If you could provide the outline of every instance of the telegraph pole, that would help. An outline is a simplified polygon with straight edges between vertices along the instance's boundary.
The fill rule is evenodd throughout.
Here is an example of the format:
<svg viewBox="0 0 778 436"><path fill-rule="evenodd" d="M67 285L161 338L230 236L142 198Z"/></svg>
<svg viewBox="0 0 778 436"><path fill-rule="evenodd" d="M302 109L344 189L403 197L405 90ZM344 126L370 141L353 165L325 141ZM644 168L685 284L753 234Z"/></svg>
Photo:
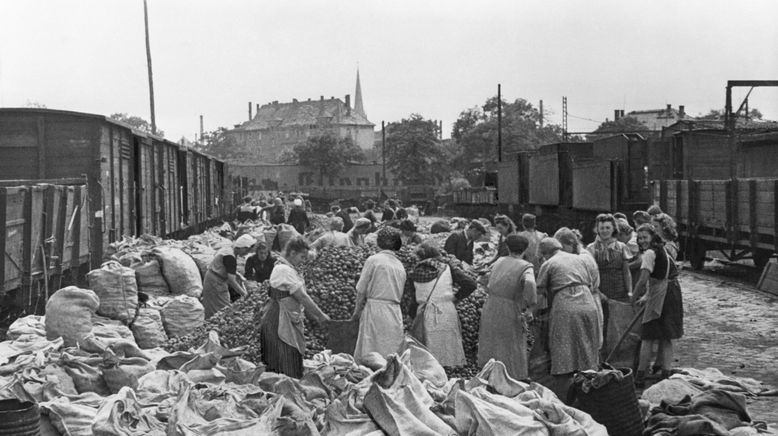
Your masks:
<svg viewBox="0 0 778 436"><path fill-rule="evenodd" d="M498 95L497 93L498 105L497 107L498 111L498 162L502 162L502 121L501 98L501 84L498 84Z"/></svg>
<svg viewBox="0 0 778 436"><path fill-rule="evenodd" d="M147 0L143 0L144 12L145 34L146 53L147 57L148 77L149 85L150 105L151 125L152 133L156 134L155 106L154 97L151 54L150 47L149 31L147 5Z"/></svg>
<svg viewBox="0 0 778 436"><path fill-rule="evenodd" d="M567 141L568 135L568 116L567 101L567 97L563 95L562 99L563 113L562 123L563 135L565 141Z"/></svg>

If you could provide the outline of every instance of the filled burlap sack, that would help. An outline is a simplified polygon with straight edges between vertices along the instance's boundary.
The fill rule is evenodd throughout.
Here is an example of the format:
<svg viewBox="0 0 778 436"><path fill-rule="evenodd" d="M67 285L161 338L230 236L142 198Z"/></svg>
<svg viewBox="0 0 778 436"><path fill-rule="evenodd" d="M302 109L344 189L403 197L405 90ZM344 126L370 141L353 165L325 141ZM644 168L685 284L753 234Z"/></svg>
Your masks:
<svg viewBox="0 0 778 436"><path fill-rule="evenodd" d="M159 261L164 276L169 287L171 293L177 295L187 295L196 298L201 296L203 289L201 274L199 269L193 258L178 248L162 246L156 248L152 251Z"/></svg>
<svg viewBox="0 0 778 436"><path fill-rule="evenodd" d="M168 300L160 310L165 331L170 338L175 337L184 336L192 332L203 324L205 319L205 313L202 304L195 298L185 295L179 295Z"/></svg>
<svg viewBox="0 0 778 436"><path fill-rule="evenodd" d="M59 290L52 295L46 305L45 327L47 339L52 340L62 336L66 348L75 346L85 339L92 331L92 318L101 303L98 297L93 291L70 286Z"/></svg>
<svg viewBox="0 0 778 436"><path fill-rule="evenodd" d="M134 318L136 309L138 305L137 286L134 269L122 266L118 261L107 261L100 268L90 271L87 275L90 288L96 293L100 300L97 313L108 318L118 320L128 324Z"/></svg>
<svg viewBox="0 0 778 436"><path fill-rule="evenodd" d="M132 267L135 271L136 281L138 286L138 290L152 297L157 296L165 296L170 295L170 290L161 269L158 259L153 259L146 262L133 264Z"/></svg>
<svg viewBox="0 0 778 436"><path fill-rule="evenodd" d="M141 349L147 349L159 347L168 340L164 327L160 311L152 308L143 308L138 311L137 316L131 327L136 342Z"/></svg>

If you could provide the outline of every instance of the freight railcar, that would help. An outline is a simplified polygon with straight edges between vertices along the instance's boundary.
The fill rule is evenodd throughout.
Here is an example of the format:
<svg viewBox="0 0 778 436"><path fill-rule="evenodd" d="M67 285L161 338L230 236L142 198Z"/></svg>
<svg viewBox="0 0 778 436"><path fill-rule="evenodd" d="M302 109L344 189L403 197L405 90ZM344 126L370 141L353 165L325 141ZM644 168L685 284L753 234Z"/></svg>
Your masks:
<svg viewBox="0 0 778 436"><path fill-rule="evenodd" d="M11 254L0 267L0 295L19 286L25 294L40 280L48 281L56 270L87 270L100 266L107 246L123 237L150 234L165 237L183 237L199 231L227 216L231 210L230 193L226 192L228 169L224 162L156 136L135 130L130 126L101 115L46 109L20 109L2 108L0 114L0 220L5 228L0 237L0 248ZM55 271L43 271L53 264Z"/></svg>

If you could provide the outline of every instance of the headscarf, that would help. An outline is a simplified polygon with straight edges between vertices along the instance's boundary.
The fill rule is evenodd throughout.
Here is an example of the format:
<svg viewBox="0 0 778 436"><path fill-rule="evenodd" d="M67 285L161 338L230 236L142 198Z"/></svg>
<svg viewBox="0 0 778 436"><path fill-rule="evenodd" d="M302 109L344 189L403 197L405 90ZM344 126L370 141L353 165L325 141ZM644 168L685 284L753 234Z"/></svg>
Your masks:
<svg viewBox="0 0 778 436"><path fill-rule="evenodd" d="M408 278L418 283L426 283L436 279L445 268L448 265L434 258L429 258L421 261L414 266L413 270L409 273Z"/></svg>
<svg viewBox="0 0 778 436"><path fill-rule="evenodd" d="M233 248L249 248L253 246L257 243L257 240L248 234L244 234L237 239L233 243Z"/></svg>
<svg viewBox="0 0 778 436"><path fill-rule="evenodd" d="M402 247L401 233L397 230L391 227L387 226L379 231L377 235L377 244L379 248L386 250L398 250Z"/></svg>
<svg viewBox="0 0 778 436"><path fill-rule="evenodd" d="M294 206L295 206L299 207L303 205L303 204L302 200L298 198L293 201Z"/></svg>

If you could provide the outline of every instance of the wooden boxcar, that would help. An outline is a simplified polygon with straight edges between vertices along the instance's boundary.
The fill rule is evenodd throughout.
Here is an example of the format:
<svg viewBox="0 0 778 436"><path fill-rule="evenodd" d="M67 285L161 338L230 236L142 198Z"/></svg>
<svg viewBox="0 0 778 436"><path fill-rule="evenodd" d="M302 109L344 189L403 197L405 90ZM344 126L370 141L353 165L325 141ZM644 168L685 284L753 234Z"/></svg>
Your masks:
<svg viewBox="0 0 778 436"><path fill-rule="evenodd" d="M778 210L776 206L778 199L778 179L766 179L751 178L747 179L712 180L666 180L654 182L653 201L676 219L682 248L694 268L702 268L707 250L719 250L732 260L738 260L750 256L758 267L763 267L778 247Z"/></svg>
<svg viewBox="0 0 778 436"><path fill-rule="evenodd" d="M572 172L573 162L580 159L592 158L592 143L559 143L546 145L540 148L537 153L529 158L528 176L529 180L529 203L534 205L566 207L572 207Z"/></svg>

